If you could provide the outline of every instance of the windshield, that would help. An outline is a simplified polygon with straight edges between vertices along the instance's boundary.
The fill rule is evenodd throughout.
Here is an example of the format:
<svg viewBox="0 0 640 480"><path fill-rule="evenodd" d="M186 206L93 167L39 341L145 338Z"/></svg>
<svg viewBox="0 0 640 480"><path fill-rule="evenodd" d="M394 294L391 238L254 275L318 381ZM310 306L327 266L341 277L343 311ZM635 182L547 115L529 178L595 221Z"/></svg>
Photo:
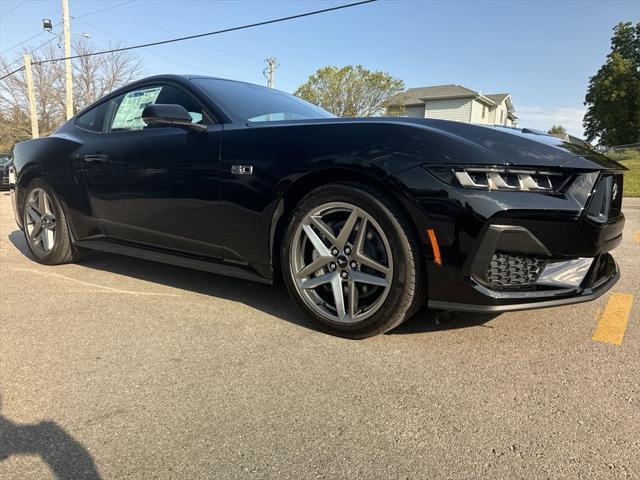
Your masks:
<svg viewBox="0 0 640 480"><path fill-rule="evenodd" d="M314 119L321 118L335 118L332 114L312 104L292 95L276 90L251 84L219 79L200 78L193 80L214 102L229 112L249 122L260 122L280 120Z"/></svg>
<svg viewBox="0 0 640 480"><path fill-rule="evenodd" d="M7 155L0 155L0 165L5 165L10 162L11 157Z"/></svg>

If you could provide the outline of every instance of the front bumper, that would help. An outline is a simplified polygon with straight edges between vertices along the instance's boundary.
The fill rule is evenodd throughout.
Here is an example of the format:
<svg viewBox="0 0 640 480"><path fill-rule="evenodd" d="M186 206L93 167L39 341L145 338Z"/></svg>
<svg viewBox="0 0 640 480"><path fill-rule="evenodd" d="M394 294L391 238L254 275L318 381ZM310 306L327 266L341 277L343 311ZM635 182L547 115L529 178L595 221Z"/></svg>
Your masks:
<svg viewBox="0 0 640 480"><path fill-rule="evenodd" d="M588 302L598 298L609 290L620 278L619 269L614 259L608 254L604 254L593 260L593 264L586 276L586 284L575 289L555 292L551 291L547 292L543 295L528 296L524 293L495 297L495 304L468 304L449 301L429 300L428 304L429 308L447 310L486 313L495 313L553 307L578 303ZM477 284L476 286L485 291L488 297L493 297L492 292Z"/></svg>
<svg viewBox="0 0 640 480"><path fill-rule="evenodd" d="M404 191L411 192L411 197L403 200L423 238L428 278L428 306L435 309L478 312L499 312L550 307L594 300L611 288L619 278L619 269L609 252L621 242L625 216L619 210L604 222L596 222L587 217L588 197L579 205L573 196L526 192L476 191L445 184L424 170L416 168L395 175L394 179ZM523 284L502 286L491 279L490 263L502 256L510 260L510 255L530 258L540 263L530 279L517 278ZM441 264L434 262L429 238L425 233L429 228L435 232L440 252Z"/></svg>

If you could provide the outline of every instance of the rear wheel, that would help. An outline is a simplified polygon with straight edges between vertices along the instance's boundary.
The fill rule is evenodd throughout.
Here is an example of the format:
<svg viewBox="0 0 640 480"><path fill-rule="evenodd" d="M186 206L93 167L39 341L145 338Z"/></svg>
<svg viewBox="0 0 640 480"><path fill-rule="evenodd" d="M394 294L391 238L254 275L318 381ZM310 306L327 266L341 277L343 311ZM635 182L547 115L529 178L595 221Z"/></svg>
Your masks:
<svg viewBox="0 0 640 480"><path fill-rule="evenodd" d="M64 213L50 186L39 178L29 184L27 188L23 210L23 229L29 249L38 262L51 265L71 262L78 258L78 253L71 244L68 226Z"/></svg>
<svg viewBox="0 0 640 480"><path fill-rule="evenodd" d="M422 276L418 242L404 215L396 205L379 192L365 185L355 184L332 184L317 189L308 194L295 209L286 233L281 256L283 275L291 296L311 320L322 329L334 334L351 338L363 338L390 330L401 323L420 306L424 293L420 288Z"/></svg>

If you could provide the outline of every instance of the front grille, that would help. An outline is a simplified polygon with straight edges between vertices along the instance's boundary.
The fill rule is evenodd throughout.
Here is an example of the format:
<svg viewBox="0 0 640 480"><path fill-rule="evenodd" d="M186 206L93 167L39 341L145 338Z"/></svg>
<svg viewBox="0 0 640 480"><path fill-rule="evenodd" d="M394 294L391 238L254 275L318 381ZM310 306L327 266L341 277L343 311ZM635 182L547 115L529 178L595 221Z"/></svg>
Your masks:
<svg viewBox="0 0 640 480"><path fill-rule="evenodd" d="M492 288L499 290L521 290L533 287L545 266L548 260L542 258L532 257L520 254L512 254L496 252L492 258L487 271L487 278Z"/></svg>

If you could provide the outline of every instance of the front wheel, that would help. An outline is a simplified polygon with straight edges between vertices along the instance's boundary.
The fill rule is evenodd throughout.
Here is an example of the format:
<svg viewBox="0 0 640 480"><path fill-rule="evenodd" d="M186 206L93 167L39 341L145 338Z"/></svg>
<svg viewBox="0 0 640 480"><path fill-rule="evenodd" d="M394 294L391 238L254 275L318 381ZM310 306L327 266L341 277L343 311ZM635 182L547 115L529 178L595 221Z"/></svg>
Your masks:
<svg viewBox="0 0 640 480"><path fill-rule="evenodd" d="M351 338L363 338L384 332L397 326L418 309L424 299L425 292L421 288L423 275L421 265L419 243L404 214L396 205L375 189L361 184L331 184L312 191L295 208L286 232L281 254L283 275L289 292L298 305L317 326L330 333Z"/></svg>

